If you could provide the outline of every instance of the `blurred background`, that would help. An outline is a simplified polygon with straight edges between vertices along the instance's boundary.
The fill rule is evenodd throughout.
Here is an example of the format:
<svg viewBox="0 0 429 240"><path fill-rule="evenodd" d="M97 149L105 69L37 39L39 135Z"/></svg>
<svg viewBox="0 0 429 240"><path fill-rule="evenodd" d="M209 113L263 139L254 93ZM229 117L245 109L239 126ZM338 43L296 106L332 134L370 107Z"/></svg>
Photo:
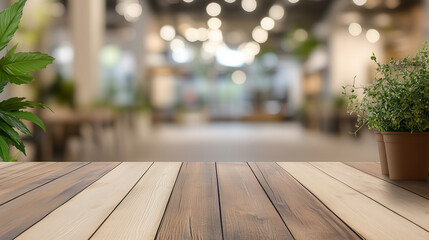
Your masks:
<svg viewBox="0 0 429 240"><path fill-rule="evenodd" d="M347 102L341 95L343 85L352 84L355 76L358 86L372 81L377 66L369 58L374 52L380 61L414 54L429 37L429 0L136 0L28 0L19 30L13 41L19 43L19 51L43 51L57 58L55 63L35 75L36 81L28 86L8 86L1 98L22 96L48 104L54 112L44 111L36 112L47 124L47 133L36 128L34 137L25 139L28 154L19 156L19 161L378 161L375 137L369 130L362 130L356 137L349 134L355 127L356 116L346 114ZM0 10L4 9L15 1L0 0Z"/></svg>

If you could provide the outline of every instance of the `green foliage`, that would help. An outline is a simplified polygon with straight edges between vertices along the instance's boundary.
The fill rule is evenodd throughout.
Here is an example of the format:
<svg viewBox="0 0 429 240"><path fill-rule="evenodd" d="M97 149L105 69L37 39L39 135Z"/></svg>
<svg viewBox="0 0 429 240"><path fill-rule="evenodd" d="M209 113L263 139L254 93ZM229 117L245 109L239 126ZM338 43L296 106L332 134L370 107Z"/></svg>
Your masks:
<svg viewBox="0 0 429 240"><path fill-rule="evenodd" d="M18 28L19 23L22 16L24 6L26 2L26 0L20 0L7 9L1 12L0 15L0 50L3 50L8 44L17 30Z"/></svg>
<svg viewBox="0 0 429 240"><path fill-rule="evenodd" d="M429 130L429 50L427 41L413 58L407 57L399 61L391 59L389 63L383 64L379 63L374 54L371 58L377 65L377 72L374 80L372 84L363 87L349 86L343 86L344 91L343 94L349 98L349 112L357 114L358 118L358 131L363 125L368 125L369 129L373 129L378 131L395 132L423 132ZM362 91L362 98L360 99L357 92Z"/></svg>
<svg viewBox="0 0 429 240"><path fill-rule="evenodd" d="M32 134L27 127L21 120L26 120L32 122L45 130L43 122L34 114L25 110L33 108L39 108L44 109L49 107L42 104L30 101L26 101L25 98L14 97L0 102L0 156L3 161L16 161L18 154L10 158L9 144L15 147L20 151L25 154L25 147L19 135L18 131L31 136ZM21 84L28 84L35 79L28 73L43 69L55 60L46 54L35 52L20 52L16 53L17 45L14 45L0 60L0 94L8 83L20 85ZM19 0L10 7L0 13L0 50L4 49L8 45L18 28L22 15L26 0Z"/></svg>

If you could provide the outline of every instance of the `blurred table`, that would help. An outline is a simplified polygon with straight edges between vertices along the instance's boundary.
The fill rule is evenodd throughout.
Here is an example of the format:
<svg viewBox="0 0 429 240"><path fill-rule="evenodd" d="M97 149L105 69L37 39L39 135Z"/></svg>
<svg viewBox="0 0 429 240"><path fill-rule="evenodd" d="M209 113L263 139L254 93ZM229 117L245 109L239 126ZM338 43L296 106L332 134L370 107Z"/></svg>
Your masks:
<svg viewBox="0 0 429 240"><path fill-rule="evenodd" d="M362 239L429 239L429 181L405 182L392 181L380 174L378 163L337 163L249 162L184 162L156 163L138 162L111 163L89 162L50 163L0 163L0 239L114 239Z"/></svg>
<svg viewBox="0 0 429 240"><path fill-rule="evenodd" d="M71 137L81 135L81 127L86 125L93 128L98 127L102 127L113 126L115 122L115 118L112 112L102 110L84 111L64 110L53 113L46 111L44 113L41 117L46 126L46 133L42 133L38 128L40 140L36 142L37 160L42 161L50 161L61 160L63 159L67 140Z"/></svg>

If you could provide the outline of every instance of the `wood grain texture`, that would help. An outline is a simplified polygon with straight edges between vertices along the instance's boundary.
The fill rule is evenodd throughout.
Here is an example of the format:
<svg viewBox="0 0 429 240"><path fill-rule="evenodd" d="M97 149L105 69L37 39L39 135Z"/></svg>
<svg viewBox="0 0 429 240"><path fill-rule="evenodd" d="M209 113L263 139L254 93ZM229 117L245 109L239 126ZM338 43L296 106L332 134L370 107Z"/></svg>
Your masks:
<svg viewBox="0 0 429 240"><path fill-rule="evenodd" d="M1 205L8 201L34 189L58 178L70 172L89 163L56 163L50 165L44 166L40 169L33 171L27 173L16 177L9 181L4 182L0 182L0 205Z"/></svg>
<svg viewBox="0 0 429 240"><path fill-rule="evenodd" d="M222 223L224 239L294 239L278 214L260 185L249 167L246 163L217 163L219 190L221 207Z"/></svg>
<svg viewBox="0 0 429 240"><path fill-rule="evenodd" d="M321 171L308 163L295 163L279 162L278 164L282 167L316 196L331 210L345 222L366 239L429 239L429 233L415 224L400 216L376 202L342 183Z"/></svg>
<svg viewBox="0 0 429 240"><path fill-rule="evenodd" d="M159 162L153 164L147 172L127 196L94 234L91 239L98 239L105 240L110 239L115 240L119 239L123 240L130 239L154 239L159 226L179 171L181 163L163 163Z"/></svg>
<svg viewBox="0 0 429 240"><path fill-rule="evenodd" d="M91 236L114 209L144 174L151 164L146 162L144 163L123 163L108 173L60 207L55 210L36 224L20 235L17 239L26 240L38 239L51 240L62 239L60 240L89 239Z"/></svg>
<svg viewBox="0 0 429 240"><path fill-rule="evenodd" d="M353 163L349 162L351 163L344 163L346 164L367 173L384 180L390 183L401 187L410 191L427 199L429 199L429 179L428 177L428 181L403 181L393 180L389 179L389 177L382 174L381 173L380 164L378 163L371 163L367 162L357 163Z"/></svg>
<svg viewBox="0 0 429 240"><path fill-rule="evenodd" d="M316 198L295 180L283 169L275 163L261 163L249 163L258 180L288 227L295 239L361 239L350 228L339 219Z"/></svg>
<svg viewBox="0 0 429 240"><path fill-rule="evenodd" d="M159 230L156 238L160 240L171 239L222 239L222 234L218 194L216 172L215 163L203 162L189 162L183 164L178 177L165 213Z"/></svg>
<svg viewBox="0 0 429 240"><path fill-rule="evenodd" d="M24 231L71 198L118 165L118 163L91 163L73 172L40 187L1 206L0 207L0 239L11 239L16 237Z"/></svg>
<svg viewBox="0 0 429 240"><path fill-rule="evenodd" d="M342 163L310 163L314 166L318 168L327 174L374 200L425 229L429 232L429 200L415 194L404 189L353 168Z"/></svg>
<svg viewBox="0 0 429 240"><path fill-rule="evenodd" d="M19 165L23 162L0 162L0 169L6 168L11 166L18 165Z"/></svg>
<svg viewBox="0 0 429 240"><path fill-rule="evenodd" d="M2 169L0 169L0 182L6 182L11 180L12 179L25 174L29 172L36 171L37 171L55 163L51 162L46 162L42 163L34 162L27 162L29 163L18 164Z"/></svg>

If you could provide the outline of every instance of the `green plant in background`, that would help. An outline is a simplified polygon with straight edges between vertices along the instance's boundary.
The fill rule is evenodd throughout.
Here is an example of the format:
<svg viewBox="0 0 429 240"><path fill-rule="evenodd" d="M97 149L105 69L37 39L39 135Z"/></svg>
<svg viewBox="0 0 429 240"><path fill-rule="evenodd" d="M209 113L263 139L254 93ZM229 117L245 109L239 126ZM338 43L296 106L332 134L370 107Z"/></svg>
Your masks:
<svg viewBox="0 0 429 240"><path fill-rule="evenodd" d="M349 98L349 113L356 113L358 118L357 132L362 126L366 125L371 129L384 132L423 132L429 130L429 50L426 42L413 58L407 57L398 61L391 59L389 63L383 64L379 63L374 54L371 58L377 65L377 72L373 83L365 87L347 86L343 86L344 91L343 94ZM363 92L359 99L358 90Z"/></svg>
<svg viewBox="0 0 429 240"><path fill-rule="evenodd" d="M39 126L45 130L43 122L34 114L24 110L34 108L48 108L45 105L31 101L27 101L23 98L14 97L0 102L0 156L3 161L7 161L16 160L17 154L11 160L9 150L9 144L15 147L20 151L25 154L25 147L19 135L18 131L28 135L33 135L21 120L27 120ZM49 64L53 62L54 58L38 52L16 52L17 46L15 44L0 60L0 94L8 83L20 85L31 83L34 79L29 73L35 71L43 69ZM6 48L17 30L20 22L25 4L27 0L20 0L0 13L0 51Z"/></svg>

